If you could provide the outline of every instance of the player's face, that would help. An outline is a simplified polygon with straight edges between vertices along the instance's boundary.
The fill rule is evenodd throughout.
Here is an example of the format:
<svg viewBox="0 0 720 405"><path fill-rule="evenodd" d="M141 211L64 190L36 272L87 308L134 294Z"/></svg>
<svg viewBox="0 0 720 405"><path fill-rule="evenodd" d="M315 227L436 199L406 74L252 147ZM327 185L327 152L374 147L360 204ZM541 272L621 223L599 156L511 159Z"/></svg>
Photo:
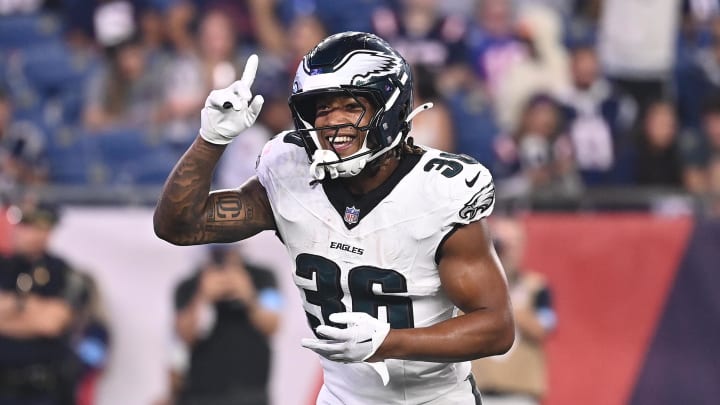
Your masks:
<svg viewBox="0 0 720 405"><path fill-rule="evenodd" d="M322 148L335 151L342 157L347 157L358 151L362 147L367 131L360 131L357 127L367 126L375 113L375 109L370 101L364 97L355 98L343 95L321 97L316 104L315 128L343 125L341 128L323 129L318 132Z"/></svg>

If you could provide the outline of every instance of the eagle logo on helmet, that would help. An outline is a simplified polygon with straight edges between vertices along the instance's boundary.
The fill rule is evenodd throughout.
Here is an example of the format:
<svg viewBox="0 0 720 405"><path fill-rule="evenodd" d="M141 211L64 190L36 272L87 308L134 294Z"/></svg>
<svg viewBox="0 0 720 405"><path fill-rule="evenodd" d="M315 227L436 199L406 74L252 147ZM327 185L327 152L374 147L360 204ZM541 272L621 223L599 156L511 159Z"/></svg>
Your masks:
<svg viewBox="0 0 720 405"><path fill-rule="evenodd" d="M307 57L303 62L303 69L307 75L312 76L322 73L330 73L338 77L340 83L349 83L353 85L360 85L367 82L374 77L381 77L390 73L399 73L403 65L402 59L398 56L373 50L362 49L350 52L346 55L336 64L332 67L332 71L318 71L321 69L310 69L307 65Z"/></svg>

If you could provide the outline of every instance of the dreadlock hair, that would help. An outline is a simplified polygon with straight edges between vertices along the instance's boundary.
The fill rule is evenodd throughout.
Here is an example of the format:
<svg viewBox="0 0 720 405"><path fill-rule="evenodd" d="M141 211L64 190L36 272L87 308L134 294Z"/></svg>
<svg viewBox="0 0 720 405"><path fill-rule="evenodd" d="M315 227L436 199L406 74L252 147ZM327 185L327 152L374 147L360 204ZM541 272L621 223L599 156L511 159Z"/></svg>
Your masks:
<svg viewBox="0 0 720 405"><path fill-rule="evenodd" d="M418 155L422 155L426 151L424 149L414 144L414 138L410 136L407 136L406 140L402 143L398 149L400 154Z"/></svg>

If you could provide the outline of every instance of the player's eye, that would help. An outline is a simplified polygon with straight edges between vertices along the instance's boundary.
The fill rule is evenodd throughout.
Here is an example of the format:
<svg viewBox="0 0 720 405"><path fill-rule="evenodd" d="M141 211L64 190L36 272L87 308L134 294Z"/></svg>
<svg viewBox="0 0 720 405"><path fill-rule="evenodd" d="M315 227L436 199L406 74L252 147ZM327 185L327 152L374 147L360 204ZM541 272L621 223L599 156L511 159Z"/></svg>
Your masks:
<svg viewBox="0 0 720 405"><path fill-rule="evenodd" d="M316 116L320 116L325 115L330 111L330 106L326 104L320 104L316 105Z"/></svg>
<svg viewBox="0 0 720 405"><path fill-rule="evenodd" d="M357 102L350 102L345 105L346 110L351 111L363 110L363 105Z"/></svg>

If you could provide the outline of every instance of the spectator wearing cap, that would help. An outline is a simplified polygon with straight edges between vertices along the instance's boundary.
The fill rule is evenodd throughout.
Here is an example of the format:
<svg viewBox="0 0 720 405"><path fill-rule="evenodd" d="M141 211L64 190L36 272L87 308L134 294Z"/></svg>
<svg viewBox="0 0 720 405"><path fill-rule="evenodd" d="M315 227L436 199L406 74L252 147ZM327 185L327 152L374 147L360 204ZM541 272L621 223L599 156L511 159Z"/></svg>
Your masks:
<svg viewBox="0 0 720 405"><path fill-rule="evenodd" d="M72 404L75 381L75 361L69 347L68 335L70 331L75 311L81 304L83 293L83 282L63 259L49 252L48 245L52 231L58 221L58 211L52 206L41 205L22 209L12 206L8 211L9 219L15 224L12 233L12 252L8 257L0 257L0 403L7 405L35 404L52 405Z"/></svg>

